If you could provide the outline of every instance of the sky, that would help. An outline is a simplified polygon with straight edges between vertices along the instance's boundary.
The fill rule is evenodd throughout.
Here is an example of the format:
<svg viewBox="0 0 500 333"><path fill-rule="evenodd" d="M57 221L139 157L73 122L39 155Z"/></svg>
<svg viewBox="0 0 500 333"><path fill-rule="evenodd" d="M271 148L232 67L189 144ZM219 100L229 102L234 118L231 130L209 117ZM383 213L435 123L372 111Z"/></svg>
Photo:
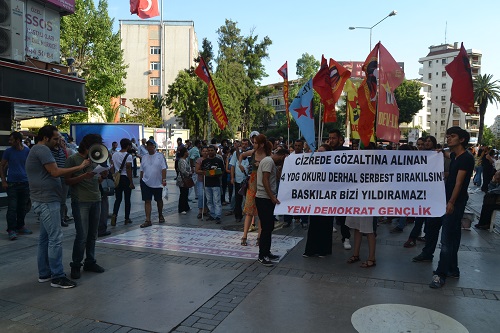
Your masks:
<svg viewBox="0 0 500 333"><path fill-rule="evenodd" d="M396 10L398 15L389 17L372 29L372 48L379 40L398 62L404 62L406 79L419 79L418 71L421 66L417 59L427 56L430 45L450 44L463 42L466 49L478 50L482 52L481 74L492 74L494 80L500 79L500 44L497 36L500 2L493 0L468 1L460 0L426 0L412 1L380 0L376 1L292 0L254 0L246 2L221 0L193 0L187 1L163 0L163 20L193 20L200 48L203 38L207 38L213 45L215 54L217 54L217 29L225 24L225 19L236 21L243 35L248 35L253 31L261 39L267 35L273 42L269 49L269 59L263 60L268 75L260 84L276 83L282 80L276 71L288 60L289 79L297 79L295 63L305 53L309 53L319 60L323 54L338 61L364 61L370 50L370 29L349 30L350 26L371 27L388 15L391 11ZM137 15L130 15L128 0L108 0L109 16L115 19L114 31L118 31L118 20L138 19ZM492 125L496 115L500 114L498 107L493 104L488 107L485 120L486 125Z"/></svg>

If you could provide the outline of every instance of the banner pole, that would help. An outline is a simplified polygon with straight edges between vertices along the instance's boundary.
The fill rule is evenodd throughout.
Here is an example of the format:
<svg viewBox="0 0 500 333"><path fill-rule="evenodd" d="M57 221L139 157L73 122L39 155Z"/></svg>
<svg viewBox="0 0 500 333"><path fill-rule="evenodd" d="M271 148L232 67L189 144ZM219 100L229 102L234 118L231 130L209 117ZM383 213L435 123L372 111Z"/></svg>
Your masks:
<svg viewBox="0 0 500 333"><path fill-rule="evenodd" d="M321 146L320 145L321 137L321 132L322 116L323 106L324 105L320 104L319 123L318 121L318 142L317 147Z"/></svg>
<svg viewBox="0 0 500 333"><path fill-rule="evenodd" d="M450 103L450 105L447 119L445 131L446 130L449 128L449 123L452 109L453 103ZM443 141L443 147L446 142L446 134ZM437 127L437 124L436 125Z"/></svg>

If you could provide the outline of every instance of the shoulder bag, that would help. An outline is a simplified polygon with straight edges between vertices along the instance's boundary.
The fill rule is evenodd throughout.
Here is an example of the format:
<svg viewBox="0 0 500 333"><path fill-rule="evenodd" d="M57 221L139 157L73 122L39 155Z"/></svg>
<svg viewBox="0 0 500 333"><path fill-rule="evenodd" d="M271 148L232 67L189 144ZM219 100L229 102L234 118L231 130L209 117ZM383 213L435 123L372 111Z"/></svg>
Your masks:
<svg viewBox="0 0 500 333"><path fill-rule="evenodd" d="M124 158L122 162L119 170L113 174L113 177L115 188L118 187L120 181L121 173L125 165L127 158L127 157L131 154L127 153Z"/></svg>

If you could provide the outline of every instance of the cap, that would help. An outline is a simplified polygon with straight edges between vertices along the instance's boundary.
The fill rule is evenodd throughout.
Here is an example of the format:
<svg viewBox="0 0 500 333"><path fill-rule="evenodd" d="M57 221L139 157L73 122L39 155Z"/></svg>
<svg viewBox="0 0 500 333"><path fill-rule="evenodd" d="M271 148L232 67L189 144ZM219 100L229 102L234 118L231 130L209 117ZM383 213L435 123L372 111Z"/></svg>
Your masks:
<svg viewBox="0 0 500 333"><path fill-rule="evenodd" d="M250 138L255 137L253 136L258 136L260 133L257 131L252 131L250 134Z"/></svg>
<svg viewBox="0 0 500 333"><path fill-rule="evenodd" d="M150 144L148 143L155 145L155 142L151 139L147 141L146 144Z"/></svg>

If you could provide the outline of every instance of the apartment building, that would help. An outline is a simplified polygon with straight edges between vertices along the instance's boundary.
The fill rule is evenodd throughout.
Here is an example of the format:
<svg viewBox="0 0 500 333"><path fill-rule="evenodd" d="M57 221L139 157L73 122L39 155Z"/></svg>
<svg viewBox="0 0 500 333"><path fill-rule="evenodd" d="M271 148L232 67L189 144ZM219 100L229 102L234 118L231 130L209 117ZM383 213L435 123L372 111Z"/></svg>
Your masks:
<svg viewBox="0 0 500 333"><path fill-rule="evenodd" d="M471 135L470 143L476 143L479 130L479 116L467 114L463 113L460 108L454 105L450 112L451 101L450 101L452 80L445 70L445 66L451 62L459 52L461 46L457 43L452 44L443 44L429 47L429 52L426 56L418 59L422 66L419 71L422 82L427 83L426 92L430 94L431 99L427 101L427 117L428 133L436 137L439 142L443 142L445 137L446 127L459 126L468 130ZM468 48L467 53L470 59L471 69L473 77L480 74L482 53L478 50Z"/></svg>
<svg viewBox="0 0 500 333"><path fill-rule="evenodd" d="M149 98L166 94L169 85L173 83L179 72L195 65L194 61L198 54L198 41L193 21L169 21L141 20L120 20L120 33L122 41L121 46L124 51L124 61L128 66L125 82L126 92L120 97L126 101L126 107L131 108L133 104L129 101L133 98ZM176 124L175 120L168 110L163 110L164 124Z"/></svg>
<svg viewBox="0 0 500 333"><path fill-rule="evenodd" d="M493 125L489 127L494 135L496 139L500 139L500 115L497 115L495 118Z"/></svg>
<svg viewBox="0 0 500 333"><path fill-rule="evenodd" d="M423 106L413 117L412 121L409 123L401 123L400 126L401 133L403 139L403 134L407 132L411 129L419 129L420 134L424 131L430 134L431 114L428 110L428 106L432 104L431 88L431 84L423 82L419 80L415 80L421 85L420 91L419 93L423 98L422 102Z"/></svg>

